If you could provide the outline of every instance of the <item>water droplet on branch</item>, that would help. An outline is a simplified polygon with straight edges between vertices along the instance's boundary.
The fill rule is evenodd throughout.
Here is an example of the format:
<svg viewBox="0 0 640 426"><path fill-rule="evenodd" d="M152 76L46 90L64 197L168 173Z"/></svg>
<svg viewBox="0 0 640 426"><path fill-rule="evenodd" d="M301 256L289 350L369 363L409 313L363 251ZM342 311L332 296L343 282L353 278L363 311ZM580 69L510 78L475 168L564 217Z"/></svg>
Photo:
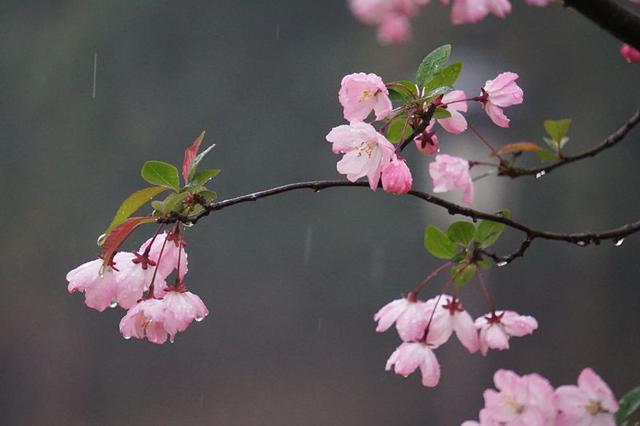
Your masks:
<svg viewBox="0 0 640 426"><path fill-rule="evenodd" d="M497 262L496 265L498 267L503 267L509 264L508 263L508 262L504 260Z"/></svg>
<svg viewBox="0 0 640 426"><path fill-rule="evenodd" d="M617 247L621 246L623 244L624 240L624 238L620 238L620 239L614 241L614 246Z"/></svg>
<svg viewBox="0 0 640 426"><path fill-rule="evenodd" d="M537 173L536 172L535 178L538 179L539 179L546 175L546 171L542 170L544 171L541 171Z"/></svg>

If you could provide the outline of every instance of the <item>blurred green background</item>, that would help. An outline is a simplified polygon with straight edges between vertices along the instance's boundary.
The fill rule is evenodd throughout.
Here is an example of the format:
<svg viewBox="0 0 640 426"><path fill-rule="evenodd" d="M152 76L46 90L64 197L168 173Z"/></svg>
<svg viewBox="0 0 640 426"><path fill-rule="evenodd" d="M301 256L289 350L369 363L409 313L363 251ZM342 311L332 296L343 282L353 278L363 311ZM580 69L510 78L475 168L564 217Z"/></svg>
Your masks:
<svg viewBox="0 0 640 426"><path fill-rule="evenodd" d="M415 200L353 188L291 193L215 213L188 232L190 270L187 283L207 302L211 316L180 334L173 345L124 340L118 333L119 308L100 314L84 306L82 296L67 294L65 273L96 255L95 241L124 197L144 185L138 171L146 159L180 162L183 150L205 128L208 142L218 144L204 163L224 169L213 186L225 198L293 181L339 177L325 134L343 121L336 95L342 75L360 71L379 73L386 81L411 77L424 54L440 44L453 43L453 58L465 64L459 87L474 96L486 80L505 70L520 73L526 103L508 110L513 129L503 130L492 125L476 105L467 119L496 145L523 140L541 141L543 119L574 117L568 153L588 148L623 123L639 104L640 67L627 65L616 51L620 43L574 12L560 7L530 8L515 0L513 13L506 21L491 17L474 26L452 27L446 9L438 4L425 7L415 22L415 39L408 46L378 47L373 30L354 21L343 0L205 1L4 1L0 7L2 173L3 191L0 322L0 422L4 425L297 425L454 425L476 417L497 367L544 374L556 385L572 383L587 365L601 374L619 396L640 382L639 237L630 238L618 249L608 242L595 249L536 240L526 257L488 274L498 306L537 316L541 328L531 337L513 340L510 351L471 356L454 340L436 351L442 367L442 382L435 390L423 388L415 374L406 379L384 371L385 360L399 343L396 333L375 334L372 317L378 308L410 289L439 264L422 247L422 232L427 222L445 227L452 219L442 210ZM592 159L557 170L542 179L486 178L477 184L477 208L489 211L510 208L515 218L536 227L566 231L599 230L639 219L637 159L640 155L640 131L636 130L618 147ZM471 134L441 137L443 152L479 159L484 152ZM430 190L426 159L409 150L416 189ZM487 311L476 283L463 291L463 302L475 317ZM508 231L498 247L505 252L514 249L521 235ZM92 95L94 53L97 57L95 100ZM147 237L141 232L130 250Z"/></svg>

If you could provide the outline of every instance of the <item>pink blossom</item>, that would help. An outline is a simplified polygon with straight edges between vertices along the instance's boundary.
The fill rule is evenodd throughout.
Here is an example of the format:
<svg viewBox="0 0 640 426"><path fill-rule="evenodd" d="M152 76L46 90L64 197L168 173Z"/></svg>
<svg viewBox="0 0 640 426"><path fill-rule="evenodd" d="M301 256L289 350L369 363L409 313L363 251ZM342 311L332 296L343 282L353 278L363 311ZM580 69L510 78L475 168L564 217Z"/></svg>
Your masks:
<svg viewBox="0 0 640 426"><path fill-rule="evenodd" d="M413 139L419 152L424 155L433 155L439 152L439 141L437 136L433 130L433 125L436 123L433 120L428 127L420 134Z"/></svg>
<svg viewBox="0 0 640 426"><path fill-rule="evenodd" d="M81 265L69 272L66 277L68 283L68 291L72 293L77 291L81 291L85 293L85 302L88 307L95 309L99 311L104 311L116 299L117 289L117 282L114 270L109 268L102 273L103 263L102 259L97 259Z"/></svg>
<svg viewBox="0 0 640 426"><path fill-rule="evenodd" d="M374 316L374 321L378 322L376 332L384 332L395 323L398 334L403 341L407 342L419 340L423 338L430 314L426 309L425 303L416 299L410 295L409 297L395 300L381 308Z"/></svg>
<svg viewBox="0 0 640 426"><path fill-rule="evenodd" d="M370 25L374 25L380 23L385 16L392 10L392 2L388 0L350 0L349 3L352 13L362 22Z"/></svg>
<svg viewBox="0 0 640 426"><path fill-rule="evenodd" d="M116 262L117 291L116 299L120 307L127 309L134 305L142 298L144 291L148 289L154 276L155 267L146 263L143 256L136 253L118 253L115 258ZM154 286L158 291L165 286L164 279L156 274Z"/></svg>
<svg viewBox="0 0 640 426"><path fill-rule="evenodd" d="M428 332L438 337L432 341L435 344L442 344L448 340L454 331L462 344L472 353L478 351L479 347L478 333L473 320L469 314L462 307L460 300L456 297L445 295L440 297L436 297L426 302L430 306L438 305Z"/></svg>
<svg viewBox="0 0 640 426"><path fill-rule="evenodd" d="M406 194L411 188L412 182L412 178L410 170L405 161L398 159L396 155L394 154L390 163L383 169L381 177L382 184L384 191L398 195Z"/></svg>
<svg viewBox="0 0 640 426"><path fill-rule="evenodd" d="M398 44L405 43L411 39L411 24L409 19L407 16L399 14L388 14L378 26L377 35L378 41L381 45Z"/></svg>
<svg viewBox="0 0 640 426"><path fill-rule="evenodd" d="M139 249L139 253L144 253L153 239L153 243L149 251L148 258L155 263L158 270L158 275L165 279L179 266L180 273L178 278L181 280L188 271L188 259L185 247L186 243L174 234L169 235L165 232L156 235L155 239L151 238L144 242ZM161 249L162 251L162 256L159 260ZM183 246L179 250L179 245ZM164 243L164 250L162 248Z"/></svg>
<svg viewBox="0 0 640 426"><path fill-rule="evenodd" d="M475 23L485 18L489 11L486 0L454 0L451 12L451 20L454 25L467 24Z"/></svg>
<svg viewBox="0 0 640 426"><path fill-rule="evenodd" d="M612 392L606 383L591 368L585 368L578 377L578 386L568 385L556 388L554 400L559 411L557 422L557 426L571 426L575 425L596 426L615 426L613 414L618 410L619 406Z"/></svg>
<svg viewBox="0 0 640 426"><path fill-rule="evenodd" d="M333 128L326 137L327 141L333 144L333 152L346 154L337 164L338 172L346 175L348 180L353 182L366 175L372 190L376 191L380 178L381 172L388 164L394 152L395 148L382 134L378 133L374 127L366 123L353 123L349 125L344 125Z"/></svg>
<svg viewBox="0 0 640 426"><path fill-rule="evenodd" d="M345 119L352 123L364 121L373 110L377 121L387 116L392 111L392 104L390 100L388 91L382 79L375 74L356 73L345 76L342 80L339 92L339 100L344 110L344 115Z"/></svg>
<svg viewBox="0 0 640 426"><path fill-rule="evenodd" d="M628 44L623 44L620 49L620 52L627 62L632 63L640 63L640 51L636 49Z"/></svg>
<svg viewBox="0 0 640 426"><path fill-rule="evenodd" d="M511 5L509 0L483 0L486 2L488 10L495 15L501 18L505 18L507 14L511 12Z"/></svg>
<svg viewBox="0 0 640 426"><path fill-rule="evenodd" d="M166 329L170 335L174 335L178 332L184 331L191 323L194 319L198 322L204 319L208 314L208 310L200 297L188 291L181 291L179 286L178 289L170 288L164 297L163 301L166 309L165 316L165 325Z"/></svg>
<svg viewBox="0 0 640 426"><path fill-rule="evenodd" d="M523 103L523 90L519 87L515 81L520 77L516 74L511 72L500 73L494 80L488 80L482 90L483 104L485 111L493 122L497 125L505 128L509 127L509 120L503 113L502 108Z"/></svg>
<svg viewBox="0 0 640 426"><path fill-rule="evenodd" d="M140 339L146 338L153 343L162 344L169 338L172 343L177 332L184 331L193 320L200 321L208 314L208 310L200 298L196 295L187 291L182 284L167 290L163 299L156 299L152 298L141 301L134 305L120 321L120 332L126 340L132 337Z"/></svg>
<svg viewBox="0 0 640 426"><path fill-rule="evenodd" d="M497 311L475 319L475 327L480 330L479 342L481 353L485 356L489 348L493 349L504 350L509 348L509 340L511 336L520 337L532 333L538 326L537 320L530 316L522 316L513 311Z"/></svg>
<svg viewBox="0 0 640 426"><path fill-rule="evenodd" d="M433 181L433 191L437 193L445 192L457 189L463 190L463 201L468 204L473 204L473 199L474 191L473 184L469 172L469 163L465 159L444 154L440 154L435 156L435 161L429 164L429 173Z"/></svg>
<svg viewBox="0 0 640 426"><path fill-rule="evenodd" d="M140 302L133 306L120 321L120 331L125 339L129 339L133 337L140 339L146 338L150 341L157 344L161 344L165 342L169 334L165 325L165 305L163 300L155 299L148 299Z"/></svg>
<svg viewBox="0 0 640 426"><path fill-rule="evenodd" d="M451 115L451 117L443 119L438 119L437 121L448 133L459 134L465 131L468 125L466 120L461 112L467 112L466 93L461 90L454 90L444 95L441 101L442 105Z"/></svg>
<svg viewBox="0 0 640 426"><path fill-rule="evenodd" d="M387 361L385 369L388 371L394 366L394 370L396 374L406 377L420 367L422 378L422 384L427 387L434 387L438 384L440 377L440 366L429 344L421 341L422 342L404 342L394 351Z"/></svg>
<svg viewBox="0 0 640 426"><path fill-rule="evenodd" d="M507 424L517 426L554 426L556 412L553 402L553 388L546 378L534 373L520 377L510 370L498 370L494 376L494 383L498 390L489 389L484 392L485 408L481 413L481 417L496 424Z"/></svg>
<svg viewBox="0 0 640 426"><path fill-rule="evenodd" d="M547 5L557 1L558 0L526 0L526 4L533 6L537 6L542 7L547 6Z"/></svg>

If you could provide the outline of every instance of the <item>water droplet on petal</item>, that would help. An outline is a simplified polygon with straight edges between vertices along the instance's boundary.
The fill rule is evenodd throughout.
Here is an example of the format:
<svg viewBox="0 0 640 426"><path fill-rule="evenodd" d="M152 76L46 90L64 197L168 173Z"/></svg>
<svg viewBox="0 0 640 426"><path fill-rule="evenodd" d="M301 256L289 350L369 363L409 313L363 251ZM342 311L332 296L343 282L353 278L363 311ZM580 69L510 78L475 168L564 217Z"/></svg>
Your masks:
<svg viewBox="0 0 640 426"><path fill-rule="evenodd" d="M106 234L102 233L97 239L97 245L102 246L106 237Z"/></svg>
<svg viewBox="0 0 640 426"><path fill-rule="evenodd" d="M621 238L619 239L614 242L614 246L617 247L621 246L623 244L624 240L624 238Z"/></svg>
<svg viewBox="0 0 640 426"><path fill-rule="evenodd" d="M109 308L115 308L117 305L117 301L113 301L109 304Z"/></svg>
<svg viewBox="0 0 640 426"><path fill-rule="evenodd" d="M546 175L546 171L543 170L543 171L538 172L535 176L536 179L539 179Z"/></svg>
<svg viewBox="0 0 640 426"><path fill-rule="evenodd" d="M500 261L496 263L496 266L501 267L507 266L508 262L503 260L504 261Z"/></svg>
<svg viewBox="0 0 640 426"><path fill-rule="evenodd" d="M195 317L195 321L197 322L201 322L204 318L204 316L198 315Z"/></svg>
<svg viewBox="0 0 640 426"><path fill-rule="evenodd" d="M172 345L175 341L175 336L170 336L169 340L171 344L172 342Z"/></svg>
<svg viewBox="0 0 640 426"><path fill-rule="evenodd" d="M127 340L131 339L131 336L125 335L123 336L125 340Z"/></svg>

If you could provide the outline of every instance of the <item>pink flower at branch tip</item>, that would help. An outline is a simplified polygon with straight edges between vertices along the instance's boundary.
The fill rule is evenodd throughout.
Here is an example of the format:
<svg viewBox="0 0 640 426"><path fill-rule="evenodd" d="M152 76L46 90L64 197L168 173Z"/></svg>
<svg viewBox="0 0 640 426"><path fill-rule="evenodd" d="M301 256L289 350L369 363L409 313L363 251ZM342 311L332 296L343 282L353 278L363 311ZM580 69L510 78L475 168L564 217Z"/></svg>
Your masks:
<svg viewBox="0 0 640 426"><path fill-rule="evenodd" d="M505 350L509 348L509 342L510 337L521 337L532 333L539 327L536 319L530 316L522 316L513 311L496 311L476 319L475 324L476 328L480 330L479 342L481 354L486 355L489 349Z"/></svg>
<svg viewBox="0 0 640 426"><path fill-rule="evenodd" d="M450 92L449 92L443 96L441 101L442 105L451 115L451 117L437 120L438 123L448 132L454 134L459 134L467 130L468 124L465 118L462 114L462 112L467 112L468 107L467 105L465 92L461 90L455 90Z"/></svg>
<svg viewBox="0 0 640 426"><path fill-rule="evenodd" d="M387 361L385 369L388 371L393 367L396 374L406 377L412 373L419 367L422 375L422 384L427 387L436 387L440 378L440 367L433 351L428 343L420 341L421 342L404 342L394 351Z"/></svg>
<svg viewBox="0 0 640 426"><path fill-rule="evenodd" d="M620 48L620 52L627 62L632 63L640 63L640 51L636 49L628 44L623 44Z"/></svg>
<svg viewBox="0 0 640 426"><path fill-rule="evenodd" d="M102 271L103 265L102 259L97 259L81 265L71 271L67 274L66 278L69 283L68 288L69 293L80 291L84 292L85 296L85 304L89 307L102 312L116 300L117 288L117 281L114 270L110 268L106 270Z"/></svg>
<svg viewBox="0 0 640 426"><path fill-rule="evenodd" d="M466 349L473 353L479 350L479 343L478 332L471 317L468 312L464 310L460 301L457 297L446 295L430 299L425 303L436 310L429 331L433 338L432 342L437 345L445 343L450 337L454 331L458 339Z"/></svg>
<svg viewBox="0 0 640 426"><path fill-rule="evenodd" d="M390 162L382 171L381 180L384 191L397 195L406 194L411 189L412 183L412 177L411 172L405 161L400 159L394 154Z"/></svg>
<svg viewBox="0 0 640 426"><path fill-rule="evenodd" d="M429 164L429 173L433 181L433 191L437 193L447 192L452 190L459 189L463 190L463 201L469 205L473 204L474 187L469 172L469 162L463 159L445 154L441 154L435 156L435 161Z"/></svg>
<svg viewBox="0 0 640 426"><path fill-rule="evenodd" d="M395 323L397 331L401 339L406 342L416 341L422 339L429 319L429 313L424 302L417 300L410 295L409 297L394 300L383 307L374 315L374 321L378 322L376 332L383 332L388 329Z"/></svg>
<svg viewBox="0 0 640 426"><path fill-rule="evenodd" d="M344 118L352 123L364 121L373 110L377 121L386 117L392 111L392 104L390 100L388 91L381 77L374 74L356 73L345 76L342 80L339 92L339 100L344 110Z"/></svg>
<svg viewBox="0 0 640 426"><path fill-rule="evenodd" d="M559 412L556 424L560 426L586 425L593 426L612 426L616 424L612 415L619 409L618 403L608 385L591 368L585 368L578 377L578 386L570 385L561 386L555 390L554 401Z"/></svg>
<svg viewBox="0 0 640 426"><path fill-rule="evenodd" d="M502 109L509 106L520 104L523 102L523 90L519 87L515 81L519 78L518 74L510 72L506 72L498 75L495 79L487 81L482 89L483 105L485 111L492 121L497 125L504 128L508 128L510 120L507 118Z"/></svg>
<svg viewBox="0 0 640 426"><path fill-rule="evenodd" d="M371 189L376 191L382 171L390 161L395 149L391 143L370 124L359 122L333 128L326 137L327 141L333 144L332 148L334 153L345 153L343 157L337 164L338 172L346 175L349 181L354 182L366 175Z"/></svg>

